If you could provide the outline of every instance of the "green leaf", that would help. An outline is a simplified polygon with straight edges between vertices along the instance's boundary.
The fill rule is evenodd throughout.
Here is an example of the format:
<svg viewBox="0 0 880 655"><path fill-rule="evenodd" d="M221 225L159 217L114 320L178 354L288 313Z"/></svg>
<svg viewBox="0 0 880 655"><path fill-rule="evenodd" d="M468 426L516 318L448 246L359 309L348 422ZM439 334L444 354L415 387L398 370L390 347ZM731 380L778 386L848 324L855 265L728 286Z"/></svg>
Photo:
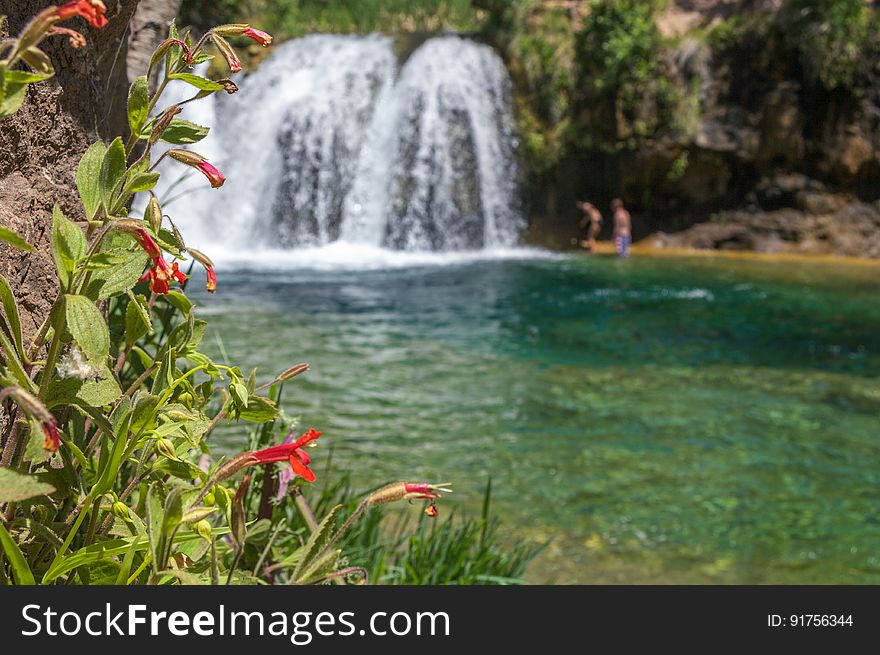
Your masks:
<svg viewBox="0 0 880 655"><path fill-rule="evenodd" d="M143 249L135 245L134 239L125 233L114 231L106 236L103 243L102 252L111 252L124 258L124 262L118 264L110 268L93 272L91 282L86 294L97 299L104 299L112 297L133 288L143 272L149 258Z"/></svg>
<svg viewBox="0 0 880 655"><path fill-rule="evenodd" d="M148 114L149 98L147 75L143 75L136 78L132 83L129 90L128 101L128 118L132 134L138 134Z"/></svg>
<svg viewBox="0 0 880 655"><path fill-rule="evenodd" d="M124 189L124 194L132 194L149 190L156 186L160 176L160 173L138 173L130 178L126 183Z"/></svg>
<svg viewBox="0 0 880 655"><path fill-rule="evenodd" d="M263 423L272 420L278 416L278 410L275 404L267 398L251 395L248 400L246 408L242 408L239 414L239 418L252 422Z"/></svg>
<svg viewBox="0 0 880 655"><path fill-rule="evenodd" d="M110 340L108 328L103 316L92 300L84 296L67 294L65 298L66 326L82 351L93 361L97 363L104 361L109 354Z"/></svg>
<svg viewBox="0 0 880 655"><path fill-rule="evenodd" d="M35 477L27 475L6 467L0 467L0 503L18 502L42 495L48 495L55 492L55 488L51 485L41 481Z"/></svg>
<svg viewBox="0 0 880 655"><path fill-rule="evenodd" d="M195 74L189 73L177 73L169 75L169 79L175 79L183 81L199 89L209 91L216 91L224 89L223 85Z"/></svg>
<svg viewBox="0 0 880 655"><path fill-rule="evenodd" d="M161 140L173 144L180 145L184 145L196 143L202 140L208 135L210 128L193 123L184 119L174 118L162 134Z"/></svg>
<svg viewBox="0 0 880 655"><path fill-rule="evenodd" d="M33 247L14 231L6 227L0 226L0 240L1 240L17 248L26 252L33 252Z"/></svg>
<svg viewBox="0 0 880 655"><path fill-rule="evenodd" d="M22 345L22 339L21 322L15 297L9 284L5 277L0 274L0 297L6 318L7 324L19 356L23 360L27 359Z"/></svg>
<svg viewBox="0 0 880 655"><path fill-rule="evenodd" d="M117 137L109 146L102 160L99 181L100 198L106 214L110 216L117 195L121 188L126 171L126 160L125 149L121 137Z"/></svg>
<svg viewBox="0 0 880 655"><path fill-rule="evenodd" d="M43 447L45 436L41 423L31 418L28 422L30 430L30 436L27 442L24 457L25 461L31 462L31 464L37 464L47 461L52 458L53 453Z"/></svg>
<svg viewBox="0 0 880 655"><path fill-rule="evenodd" d="M20 360L16 346L10 341L5 331L0 328L0 346L4 353L6 367L13 376L18 384L28 391L35 392L35 386L25 370L21 360Z"/></svg>
<svg viewBox="0 0 880 655"><path fill-rule="evenodd" d="M125 262L126 258L120 254L101 252L90 256L87 261L82 264L81 268L89 271L103 270Z"/></svg>
<svg viewBox="0 0 880 655"><path fill-rule="evenodd" d="M155 483L148 491L147 499L148 531L153 558L153 567L156 572L165 568L176 531L181 523L183 514L182 497L183 490L177 486L168 493L163 509L159 496L158 487Z"/></svg>
<svg viewBox="0 0 880 655"><path fill-rule="evenodd" d="M168 48L165 60L165 75L168 76L171 70L172 65L179 61L182 51L180 46L175 45ZM176 24L176 20L173 19L169 27L168 38L178 40L179 38L178 30Z"/></svg>
<svg viewBox="0 0 880 655"><path fill-rule="evenodd" d="M126 308L126 327L125 336L127 346L131 347L135 342L145 335L153 333L153 328L146 300L143 296L131 294L131 299Z"/></svg>
<svg viewBox="0 0 880 655"><path fill-rule="evenodd" d="M51 247L58 274L62 287L67 287L70 280L70 275L74 270L79 261L85 257L88 247L84 233L78 226L64 216L57 202L53 208Z"/></svg>
<svg viewBox="0 0 880 655"><path fill-rule="evenodd" d="M99 141L90 146L83 155L79 163L76 173L76 185L85 210L86 218L91 221L100 209L100 182L101 166L107 150L106 146L103 142Z"/></svg>
<svg viewBox="0 0 880 655"><path fill-rule="evenodd" d="M19 585L35 585L35 581L32 573L23 555L15 542L4 526L0 522L0 543L11 565L14 581Z"/></svg>
<svg viewBox="0 0 880 655"><path fill-rule="evenodd" d="M4 96L0 102L0 119L4 118L13 114L20 108L26 96L27 84L14 84L10 83L5 86L5 92Z"/></svg>
<svg viewBox="0 0 880 655"><path fill-rule="evenodd" d="M174 290L170 290L166 297L167 301L177 309L185 316L189 315L189 314L192 309L193 305L186 295L181 292Z"/></svg>
<svg viewBox="0 0 880 655"><path fill-rule="evenodd" d="M51 77L52 73L42 72L35 72L16 70L6 71L3 73L6 79L7 84L24 84L42 81Z"/></svg>
<svg viewBox="0 0 880 655"><path fill-rule="evenodd" d="M300 577L313 562L321 553L329 543L334 533L337 518L342 508L342 504L338 504L330 510L317 528L311 535L309 539L303 548L302 555L293 573L293 580L298 581Z"/></svg>
<svg viewBox="0 0 880 655"><path fill-rule="evenodd" d="M122 437L117 437L113 442L112 450L107 458L104 466L100 472L98 481L92 489L91 494L93 497L97 497L111 488L117 476L126 448L127 440Z"/></svg>
<svg viewBox="0 0 880 655"><path fill-rule="evenodd" d="M83 380L74 377L68 378L53 379L48 386L44 400L45 404L49 409L61 405L76 405L82 407L101 407L113 403L122 395L122 390L107 367L101 369L101 377L96 380Z"/></svg>
<svg viewBox="0 0 880 655"><path fill-rule="evenodd" d="M339 549L329 549L318 556L302 569L299 574L294 576L294 583L300 585L316 584L324 579L336 570L337 561L341 553Z"/></svg>

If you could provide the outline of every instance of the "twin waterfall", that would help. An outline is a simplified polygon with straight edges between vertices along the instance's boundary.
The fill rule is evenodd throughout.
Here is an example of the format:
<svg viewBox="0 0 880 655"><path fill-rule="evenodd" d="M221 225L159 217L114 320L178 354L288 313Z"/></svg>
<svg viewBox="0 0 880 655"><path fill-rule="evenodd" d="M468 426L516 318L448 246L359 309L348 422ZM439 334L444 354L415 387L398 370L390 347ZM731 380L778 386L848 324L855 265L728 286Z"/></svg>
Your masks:
<svg viewBox="0 0 880 655"><path fill-rule="evenodd" d="M252 250L314 247L340 242L393 250L438 252L502 248L516 245L524 224L520 204L510 83L502 61L490 48L456 36L429 38L400 67L390 38L378 35L363 37L313 35L282 44L255 72L241 80L239 94L222 94L185 106L184 118L211 126L210 136L192 148L210 158L229 178L220 191L208 189L201 177L181 177L181 166L166 166L160 196L170 203L169 213L179 218L188 242L197 247L217 246ZM194 94L192 88L176 81L169 86L169 101L180 101Z"/></svg>

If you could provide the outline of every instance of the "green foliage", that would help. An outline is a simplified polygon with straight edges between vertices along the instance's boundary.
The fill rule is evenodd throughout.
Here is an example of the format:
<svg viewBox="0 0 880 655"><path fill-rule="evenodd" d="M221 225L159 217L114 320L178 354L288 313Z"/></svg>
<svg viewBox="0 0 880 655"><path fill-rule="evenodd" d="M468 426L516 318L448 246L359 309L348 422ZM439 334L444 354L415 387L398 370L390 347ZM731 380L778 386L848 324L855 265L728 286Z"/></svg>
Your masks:
<svg viewBox="0 0 880 655"><path fill-rule="evenodd" d="M662 67L662 39L655 22L655 16L659 3L653 0L597 0L593 4L576 41L576 64L578 72L579 110L585 115L587 123L596 125L601 140L610 143L634 137L647 137L670 125L676 103L673 87Z"/></svg>
<svg viewBox="0 0 880 655"><path fill-rule="evenodd" d="M864 78L870 70L872 54L876 54L876 40L878 36L877 9L870 7L862 0L787 0L780 18L784 22L783 29L789 43L798 51L807 76L827 89L849 88Z"/></svg>
<svg viewBox="0 0 880 655"><path fill-rule="evenodd" d="M277 38L292 38L315 32L364 33L379 31L387 33L437 31L446 28L461 31L474 31L480 28L486 13L475 9L470 0L221 0L183 0L181 15L186 23L202 27L215 22L239 22L242 15L257 26L270 27Z"/></svg>

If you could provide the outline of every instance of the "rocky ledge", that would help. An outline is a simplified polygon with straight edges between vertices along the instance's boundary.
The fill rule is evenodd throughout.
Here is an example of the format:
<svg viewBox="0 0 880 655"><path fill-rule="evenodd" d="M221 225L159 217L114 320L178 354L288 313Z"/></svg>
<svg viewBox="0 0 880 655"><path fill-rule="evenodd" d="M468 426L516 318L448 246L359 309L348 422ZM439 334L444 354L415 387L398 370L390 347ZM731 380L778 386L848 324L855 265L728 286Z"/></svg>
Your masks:
<svg viewBox="0 0 880 655"><path fill-rule="evenodd" d="M821 183L801 176L788 176L763 183L749 198L746 209L714 213L708 222L700 223L680 232L672 233L656 232L647 241L656 247L753 251L769 253L792 252L807 254L830 254L859 257L880 258L880 201L870 203L862 202L848 195L828 192Z"/></svg>

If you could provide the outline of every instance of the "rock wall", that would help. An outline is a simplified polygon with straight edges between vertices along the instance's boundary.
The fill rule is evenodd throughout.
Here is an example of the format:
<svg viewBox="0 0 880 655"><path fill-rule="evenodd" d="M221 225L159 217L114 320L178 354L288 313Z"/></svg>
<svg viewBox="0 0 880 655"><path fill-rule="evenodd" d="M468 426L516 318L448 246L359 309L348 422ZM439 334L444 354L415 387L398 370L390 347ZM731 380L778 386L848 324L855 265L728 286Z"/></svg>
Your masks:
<svg viewBox="0 0 880 655"><path fill-rule="evenodd" d="M57 202L67 216L75 220L84 219L75 186L75 169L83 151L98 138L108 139L127 132L126 101L129 78L145 72L150 53L166 32L168 23L177 11L179 0L143 0L138 8L139 0L107 1L109 25L100 30L93 29L82 19L76 18L64 24L86 35L87 45L81 49L72 49L66 37L54 36L44 41L41 47L49 56L56 71L54 78L31 86L27 99L15 115L0 121L0 224L14 229L37 248L33 254L25 254L5 244L0 244L0 272L9 279L16 292L23 316L23 327L28 337L39 328L54 298L56 280L49 250L49 234L52 206ZM51 3L42 0L13 0L2 3L0 13L9 17L5 35L18 33L30 18ZM129 49L130 21L136 38Z"/></svg>

